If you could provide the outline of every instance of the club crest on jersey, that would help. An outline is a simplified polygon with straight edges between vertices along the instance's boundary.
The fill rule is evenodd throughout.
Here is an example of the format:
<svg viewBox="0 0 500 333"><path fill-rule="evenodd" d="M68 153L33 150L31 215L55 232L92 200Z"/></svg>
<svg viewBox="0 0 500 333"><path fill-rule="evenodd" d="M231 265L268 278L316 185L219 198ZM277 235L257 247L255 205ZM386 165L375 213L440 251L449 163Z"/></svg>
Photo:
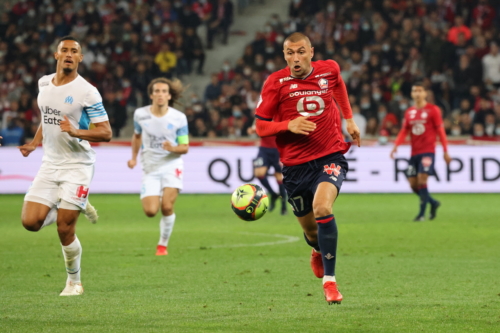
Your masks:
<svg viewBox="0 0 500 333"><path fill-rule="evenodd" d="M425 112L422 112L421 117L422 119L426 119L428 115L427 112L423 111Z"/></svg>
<svg viewBox="0 0 500 333"><path fill-rule="evenodd" d="M73 102L73 97L71 96L67 96L65 99L64 103L66 104L70 104L70 106Z"/></svg>
<svg viewBox="0 0 500 333"><path fill-rule="evenodd" d="M321 90L322 89L327 89L328 87L328 80L324 78L321 78L318 82L318 84Z"/></svg>

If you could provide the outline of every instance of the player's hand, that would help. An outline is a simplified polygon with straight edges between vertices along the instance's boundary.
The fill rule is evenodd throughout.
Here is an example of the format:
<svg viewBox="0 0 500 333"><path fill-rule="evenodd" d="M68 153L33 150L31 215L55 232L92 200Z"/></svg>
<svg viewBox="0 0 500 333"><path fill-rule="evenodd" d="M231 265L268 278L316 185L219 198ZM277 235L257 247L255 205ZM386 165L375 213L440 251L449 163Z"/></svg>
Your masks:
<svg viewBox="0 0 500 333"><path fill-rule="evenodd" d="M2 135L1 137L0 135L0 139L3 139ZM1 143L0 145L1 147Z"/></svg>
<svg viewBox="0 0 500 333"><path fill-rule="evenodd" d="M394 146L392 150L391 151L390 155L391 159L395 159L395 156L397 152L397 146Z"/></svg>
<svg viewBox="0 0 500 333"><path fill-rule="evenodd" d="M447 165L449 165L451 163L452 159L448 153L449 152L444 152L444 159Z"/></svg>
<svg viewBox="0 0 500 333"><path fill-rule="evenodd" d="M288 123L288 130L296 134L308 135L308 134L316 129L316 125L314 122L307 120L309 118L306 116L302 116L304 117L299 117L292 120Z"/></svg>
<svg viewBox="0 0 500 333"><path fill-rule="evenodd" d="M255 130L253 127L249 127L247 130L247 134L249 135L253 135L256 131Z"/></svg>
<svg viewBox="0 0 500 333"><path fill-rule="evenodd" d="M346 127L347 131L351 136L354 142L356 142L358 147L360 147L361 141L360 135L360 131L358 127L352 118L350 119L346 119Z"/></svg>
<svg viewBox="0 0 500 333"><path fill-rule="evenodd" d="M134 159L132 159L128 161L127 164L130 169L132 169L137 165L137 161Z"/></svg>
<svg viewBox="0 0 500 333"><path fill-rule="evenodd" d="M173 152L174 147L172 145L169 141L164 141L162 144L163 149L170 152Z"/></svg>
<svg viewBox="0 0 500 333"><path fill-rule="evenodd" d="M21 153L24 157L28 157L32 151L33 152L36 148L36 147L33 143L29 143L22 146L21 146L16 147L19 149Z"/></svg>
<svg viewBox="0 0 500 333"><path fill-rule="evenodd" d="M78 130L74 127L73 127L68 118L65 114L64 116L64 120L61 120L60 124L60 128L62 132L65 132L69 134L70 136L74 137L78 136L77 135Z"/></svg>

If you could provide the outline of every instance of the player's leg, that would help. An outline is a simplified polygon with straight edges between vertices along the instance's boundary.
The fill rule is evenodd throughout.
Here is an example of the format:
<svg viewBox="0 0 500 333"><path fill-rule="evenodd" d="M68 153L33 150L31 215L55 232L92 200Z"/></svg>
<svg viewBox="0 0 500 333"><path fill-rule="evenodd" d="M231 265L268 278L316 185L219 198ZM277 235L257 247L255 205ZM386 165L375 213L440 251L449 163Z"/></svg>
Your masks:
<svg viewBox="0 0 500 333"><path fill-rule="evenodd" d="M301 217L297 216L297 218L302 228L304 234L304 238L307 244L312 247L310 262L311 268L315 276L319 278L323 278L324 272L322 257L321 252L318 241L318 226L315 219L312 209L307 215Z"/></svg>
<svg viewBox="0 0 500 333"><path fill-rule="evenodd" d="M162 202L161 203L162 217L160 223L160 237L157 249L156 255L168 255L167 249L169 240L172 233L175 221L176 216L174 210L174 205L177 198L179 192L179 188L173 188L167 187L163 189Z"/></svg>
<svg viewBox="0 0 500 333"><path fill-rule="evenodd" d="M59 296L72 296L81 295L83 291L80 274L81 270L81 262L82 248L79 240L75 233L76 224L81 209L75 204L62 200L59 209L57 223L58 233L62 247L63 256L65 261L65 265L67 273L67 277L66 286Z"/></svg>
<svg viewBox="0 0 500 333"><path fill-rule="evenodd" d="M24 199L21 217L22 223L25 229L36 232L42 228L56 222L57 218L57 203L59 200L59 187L56 179L59 171L53 169L49 169L42 167L37 174Z"/></svg>
<svg viewBox="0 0 500 333"><path fill-rule="evenodd" d="M161 171L157 171L143 175L142 183L142 187L140 197L144 213L148 217L154 217L158 212L160 208L160 197L162 193L161 176Z"/></svg>
<svg viewBox="0 0 500 333"><path fill-rule="evenodd" d="M275 203L278 197L278 196L271 186L268 180L267 175L270 166L272 162L269 153L273 149L263 147L259 147L258 156L253 162L254 168L254 176L259 179L259 180L266 190L270 200L269 211L273 211L275 207Z"/></svg>
<svg viewBox="0 0 500 333"><path fill-rule="evenodd" d="M286 215L287 213L287 196L285 188L283 184L283 174L280 172L275 172L275 177L278 184L281 198L281 215Z"/></svg>
<svg viewBox="0 0 500 333"><path fill-rule="evenodd" d="M422 154L420 157L417 176L417 182L418 192L420 199L420 207L418 216L413 221L423 221L425 217L425 212L427 204L431 203L431 211L430 218L432 219L436 216L436 211L440 204L436 200L431 197L429 193L427 184L428 180L428 176L434 174L434 154Z"/></svg>
<svg viewBox="0 0 500 333"><path fill-rule="evenodd" d="M407 177L408 181L413 192L418 196L419 194L418 187L418 183L417 176L413 176L411 177Z"/></svg>
<svg viewBox="0 0 500 333"><path fill-rule="evenodd" d="M147 217L155 217L158 212L160 208L160 197L161 196L158 195L154 196L147 196L143 198L141 198L142 207L144 212Z"/></svg>

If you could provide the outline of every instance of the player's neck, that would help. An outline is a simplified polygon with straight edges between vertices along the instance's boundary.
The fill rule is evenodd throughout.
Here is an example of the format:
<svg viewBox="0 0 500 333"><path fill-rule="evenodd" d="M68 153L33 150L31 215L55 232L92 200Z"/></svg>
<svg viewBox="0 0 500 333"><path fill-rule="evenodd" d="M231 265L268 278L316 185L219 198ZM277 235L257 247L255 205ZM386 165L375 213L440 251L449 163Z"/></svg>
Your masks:
<svg viewBox="0 0 500 333"><path fill-rule="evenodd" d="M169 106L167 105L159 106L161 105L154 105L154 103L151 107L151 113L156 116L159 117L164 116L168 111Z"/></svg>
<svg viewBox="0 0 500 333"><path fill-rule="evenodd" d="M55 86L59 86L67 84L75 80L78 75L78 71L74 70L68 74L64 73L64 71L60 70L56 72L56 74L53 79L52 82Z"/></svg>
<svg viewBox="0 0 500 333"><path fill-rule="evenodd" d="M415 101L415 104L416 108L420 109L424 107L427 103L425 100L423 101Z"/></svg>

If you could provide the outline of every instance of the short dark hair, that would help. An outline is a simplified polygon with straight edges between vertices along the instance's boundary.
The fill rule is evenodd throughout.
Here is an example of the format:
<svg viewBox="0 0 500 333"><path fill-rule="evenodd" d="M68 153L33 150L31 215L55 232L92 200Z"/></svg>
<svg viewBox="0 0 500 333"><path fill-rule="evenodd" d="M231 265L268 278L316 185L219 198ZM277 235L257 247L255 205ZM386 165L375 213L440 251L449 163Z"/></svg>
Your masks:
<svg viewBox="0 0 500 333"><path fill-rule="evenodd" d="M80 41L74 37L67 35L69 36L65 36L61 38L60 38L57 44L58 45L62 42L67 40L71 40L77 42L79 45L80 43Z"/></svg>
<svg viewBox="0 0 500 333"><path fill-rule="evenodd" d="M418 82L414 82L412 85L412 87L422 87L425 91L426 89L426 88L423 82L421 81L416 81Z"/></svg>
<svg viewBox="0 0 500 333"><path fill-rule="evenodd" d="M287 37L286 38L283 43L284 44L288 41L292 42L293 43L300 42L298 41L305 40L311 47L311 43L309 38L304 34L299 32L294 32L296 33L293 33Z"/></svg>

